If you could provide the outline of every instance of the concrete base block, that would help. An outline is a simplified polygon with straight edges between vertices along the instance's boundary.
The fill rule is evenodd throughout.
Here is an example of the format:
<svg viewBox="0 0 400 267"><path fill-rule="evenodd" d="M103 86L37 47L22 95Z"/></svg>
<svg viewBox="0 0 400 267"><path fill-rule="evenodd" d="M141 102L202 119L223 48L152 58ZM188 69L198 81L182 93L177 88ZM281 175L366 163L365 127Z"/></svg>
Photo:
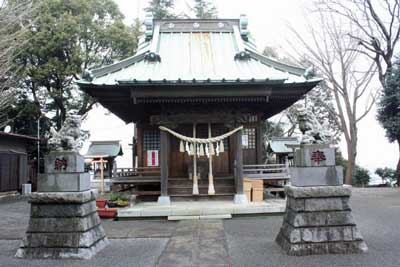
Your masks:
<svg viewBox="0 0 400 267"><path fill-rule="evenodd" d="M245 194L235 194L234 199L234 204L247 204L248 202L248 200Z"/></svg>
<svg viewBox="0 0 400 267"><path fill-rule="evenodd" d="M72 217L84 217L92 213L96 213L96 204L93 200L82 204L75 204L63 205L61 209L59 204L31 204L31 218L61 217L67 218Z"/></svg>
<svg viewBox="0 0 400 267"><path fill-rule="evenodd" d="M30 203L45 204L80 204L95 200L97 195L98 194L96 190L86 190L88 191L76 192L41 192L31 193L29 201Z"/></svg>
<svg viewBox="0 0 400 267"><path fill-rule="evenodd" d="M288 255L293 256L306 256L311 255L334 254L353 254L368 253L368 247L364 241L349 241L331 242L309 243L303 243L293 244L283 237L281 233L276 237L276 242Z"/></svg>
<svg viewBox="0 0 400 267"><path fill-rule="evenodd" d="M349 201L351 192L350 187L341 186L311 187L303 187L287 186L285 189L287 196L287 207L285 212L282 226L276 240L277 244L289 255L301 256L319 254L337 254L360 253L366 253L368 249L357 227L351 212Z"/></svg>
<svg viewBox="0 0 400 267"><path fill-rule="evenodd" d="M158 201L157 201L159 205L170 205L171 203L170 197L168 196L159 196L158 199Z"/></svg>
<svg viewBox="0 0 400 267"><path fill-rule="evenodd" d="M15 258L31 259L77 259L86 260L90 259L103 249L109 244L109 240L107 238L103 238L91 247L89 248L40 248L42 247L34 248L19 248L16 253Z"/></svg>
<svg viewBox="0 0 400 267"><path fill-rule="evenodd" d="M290 181L293 186L339 186L343 184L343 166L327 166L325 167L294 167L290 168L290 173L291 177Z"/></svg>
<svg viewBox="0 0 400 267"><path fill-rule="evenodd" d="M49 173L43 174L38 176L37 187L38 192L78 192L83 191L90 190L90 173Z"/></svg>
<svg viewBox="0 0 400 267"><path fill-rule="evenodd" d="M168 216L168 220L172 221L187 220L199 220L200 218L200 216Z"/></svg>
<svg viewBox="0 0 400 267"><path fill-rule="evenodd" d="M99 217L96 211L95 197L92 191L68 193L43 193L35 194L31 199L31 215L27 231L15 256L19 258L36 259L44 259L48 258L55 259L89 259L108 244L107 238Z"/></svg>
<svg viewBox="0 0 400 267"><path fill-rule="evenodd" d="M32 193L32 185L30 184L22 184L22 193L23 195L27 195Z"/></svg>
<svg viewBox="0 0 400 267"><path fill-rule="evenodd" d="M64 151L63 152L51 151L45 158L45 173L60 173L64 172L69 173L84 173L84 157L80 155L80 154L76 152L72 152ZM62 163L61 169L57 167L57 162Z"/></svg>
<svg viewBox="0 0 400 267"><path fill-rule="evenodd" d="M203 220L218 219L231 219L232 217L232 215L230 214L222 214L218 215L201 215L200 214L199 219Z"/></svg>

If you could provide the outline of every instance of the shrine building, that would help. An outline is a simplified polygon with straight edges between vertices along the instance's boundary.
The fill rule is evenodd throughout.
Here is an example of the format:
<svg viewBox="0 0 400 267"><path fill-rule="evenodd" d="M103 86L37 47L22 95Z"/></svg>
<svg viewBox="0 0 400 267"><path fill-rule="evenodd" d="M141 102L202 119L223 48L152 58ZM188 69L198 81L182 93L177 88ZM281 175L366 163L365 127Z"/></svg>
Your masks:
<svg viewBox="0 0 400 267"><path fill-rule="evenodd" d="M242 15L240 19L189 19L157 20L147 16L145 23L146 30L135 55L116 63L87 71L78 83L79 87L116 115L127 123L133 122L135 126L134 167L129 179L158 184L160 192L159 203L167 204L176 197L197 198L215 198L219 196L232 199L237 203L247 202L243 190L243 165L251 166L264 163L262 123L270 117L282 111L301 98L321 81L306 70L295 66L291 66L264 56L258 52L247 28L247 18Z"/></svg>

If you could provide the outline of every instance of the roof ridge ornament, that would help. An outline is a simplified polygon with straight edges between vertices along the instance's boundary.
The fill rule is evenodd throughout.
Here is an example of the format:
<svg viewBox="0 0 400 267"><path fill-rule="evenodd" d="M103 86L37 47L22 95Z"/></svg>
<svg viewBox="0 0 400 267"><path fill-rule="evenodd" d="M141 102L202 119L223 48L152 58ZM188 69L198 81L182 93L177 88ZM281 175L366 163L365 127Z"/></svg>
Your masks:
<svg viewBox="0 0 400 267"><path fill-rule="evenodd" d="M152 52L148 52L150 53L147 53L144 59L147 61L152 62L161 62L161 58L160 55L156 54L158 53Z"/></svg>
<svg viewBox="0 0 400 267"><path fill-rule="evenodd" d="M249 52L247 52L243 42L242 38L240 34L240 31L237 25L234 25L233 28L235 41L236 41L237 48L237 52L234 57L235 60L250 60L251 58L251 56Z"/></svg>
<svg viewBox="0 0 400 267"><path fill-rule="evenodd" d="M234 58L236 60L250 60L250 58L251 58L249 53L246 51L241 51L237 53L236 54Z"/></svg>
<svg viewBox="0 0 400 267"><path fill-rule="evenodd" d="M92 81L94 77L92 71L89 69L85 69L82 75L82 79L86 80L90 82Z"/></svg>
<svg viewBox="0 0 400 267"><path fill-rule="evenodd" d="M248 24L248 20L247 15L241 13L239 21L239 26L240 34L243 40L248 41L248 36L249 32L247 28Z"/></svg>
<svg viewBox="0 0 400 267"><path fill-rule="evenodd" d="M145 31L146 42L147 41L151 40L153 36L154 22L154 18L152 13L151 12L147 12L145 17L144 24L146 28Z"/></svg>
<svg viewBox="0 0 400 267"><path fill-rule="evenodd" d="M149 53L146 54L144 59L147 61L152 62L161 62L161 58L159 54L157 53L158 51L158 46L160 35L160 25L158 24L156 24L152 32L153 34L151 41Z"/></svg>
<svg viewBox="0 0 400 267"><path fill-rule="evenodd" d="M311 78L315 77L315 71L313 66L309 67L305 70L303 75L306 80L310 79Z"/></svg>

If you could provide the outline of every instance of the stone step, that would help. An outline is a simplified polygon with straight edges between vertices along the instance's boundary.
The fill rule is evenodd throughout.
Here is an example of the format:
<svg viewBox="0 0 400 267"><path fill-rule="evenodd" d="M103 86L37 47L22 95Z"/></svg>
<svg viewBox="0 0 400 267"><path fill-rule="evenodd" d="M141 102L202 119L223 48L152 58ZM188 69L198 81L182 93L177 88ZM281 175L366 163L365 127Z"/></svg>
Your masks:
<svg viewBox="0 0 400 267"><path fill-rule="evenodd" d="M191 193L187 194L174 194L170 195L171 199L171 201L200 201L207 200L212 201L219 200L217 201L227 200L232 201L234 196L234 193L220 193L213 195L204 194L194 195Z"/></svg>
<svg viewBox="0 0 400 267"><path fill-rule="evenodd" d="M203 217L206 218L211 219L210 215L226 216L226 214L237 215L262 214L264 215L275 214L282 214L285 209L285 200L276 201L269 203L264 202L241 204L234 204L233 200L233 196L227 196L227 200L220 200L221 196L214 196L214 199L206 199L210 196L202 196L195 199L191 196L184 201L178 201L171 198L171 205L159 205L155 203L152 205L149 203L140 203L134 206L127 208L120 208L118 212L118 218L128 219L132 219L144 217L158 217L179 216L199 216L207 215L210 217Z"/></svg>
<svg viewBox="0 0 400 267"><path fill-rule="evenodd" d="M188 178L168 178L168 182L169 186L180 185L186 185L193 184L193 180L191 180ZM214 178L214 185L234 185L234 181L233 177L218 177ZM209 182L208 178L203 178L198 180L199 185L207 185L210 183Z"/></svg>
<svg viewBox="0 0 400 267"><path fill-rule="evenodd" d="M190 186L177 186L169 187L167 192L171 195L178 194L192 194L193 190L193 185L188 185ZM234 186L216 186L214 187L216 195L217 194L224 193L234 193L235 191ZM202 194L208 194L208 185L199 185L199 193Z"/></svg>
<svg viewBox="0 0 400 267"><path fill-rule="evenodd" d="M229 214L217 214L215 215L201 215L195 216L191 215L185 216L168 216L168 220L171 221L190 220L203 220L212 219L210 220L217 219L231 219L233 215Z"/></svg>

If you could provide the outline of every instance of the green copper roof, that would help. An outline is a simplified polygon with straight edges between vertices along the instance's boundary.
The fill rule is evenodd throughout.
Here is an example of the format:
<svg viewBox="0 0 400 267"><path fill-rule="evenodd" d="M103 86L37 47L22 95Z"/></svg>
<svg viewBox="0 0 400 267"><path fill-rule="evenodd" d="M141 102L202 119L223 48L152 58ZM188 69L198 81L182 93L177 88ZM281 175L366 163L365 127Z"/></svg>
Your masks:
<svg viewBox="0 0 400 267"><path fill-rule="evenodd" d="M101 156L106 157L114 157L123 155L123 153L121 145L119 141L92 141L87 153L86 153L85 157L97 157Z"/></svg>
<svg viewBox="0 0 400 267"><path fill-rule="evenodd" d="M284 137L276 138L278 137L274 137L270 139L269 146L274 153L292 153L293 151L293 149L286 146L287 145L299 145L300 143L299 139L295 137Z"/></svg>
<svg viewBox="0 0 400 267"><path fill-rule="evenodd" d="M117 63L88 71L78 83L100 85L139 84L198 83L250 83L282 84L315 82L321 79L309 78L304 77L305 69L287 65L261 55L255 50L255 46L249 37L247 31L247 25L238 20L220 20L161 20L147 21L146 37L140 44L136 55Z"/></svg>

